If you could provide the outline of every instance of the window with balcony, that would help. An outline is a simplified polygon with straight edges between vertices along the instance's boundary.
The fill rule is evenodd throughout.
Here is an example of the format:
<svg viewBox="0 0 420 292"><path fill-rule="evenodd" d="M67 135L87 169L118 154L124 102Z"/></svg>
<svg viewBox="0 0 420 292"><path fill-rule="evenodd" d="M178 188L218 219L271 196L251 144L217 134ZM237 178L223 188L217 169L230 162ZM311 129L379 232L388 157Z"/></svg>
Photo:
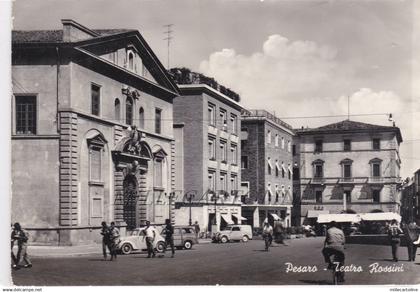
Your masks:
<svg viewBox="0 0 420 292"><path fill-rule="evenodd" d="M380 150L380 139L378 138L374 138L372 141L372 146L373 150Z"/></svg>
<svg viewBox="0 0 420 292"><path fill-rule="evenodd" d="M216 106L210 103L208 103L208 119L209 125L215 126L216 114Z"/></svg>
<svg viewBox="0 0 420 292"><path fill-rule="evenodd" d="M248 169L248 157L246 156L241 156L241 169Z"/></svg>
<svg viewBox="0 0 420 292"><path fill-rule="evenodd" d="M374 203L379 203L380 201L380 190L372 190L372 198Z"/></svg>
<svg viewBox="0 0 420 292"><path fill-rule="evenodd" d="M351 151L351 140L349 139L344 139L343 144L343 150L346 151Z"/></svg>
<svg viewBox="0 0 420 292"><path fill-rule="evenodd" d="M93 84L91 84L91 114L94 115L99 116L100 114L100 86Z"/></svg>
<svg viewBox="0 0 420 292"><path fill-rule="evenodd" d="M15 99L16 105L15 103L16 123L16 134L22 134L31 135L36 134L37 122L37 113L36 100L36 96L28 96L16 96Z"/></svg>
<svg viewBox="0 0 420 292"><path fill-rule="evenodd" d="M320 190L316 190L315 193L316 202L318 203L322 203L322 193L324 193Z"/></svg>
<svg viewBox="0 0 420 292"><path fill-rule="evenodd" d="M210 161L211 160L215 160L216 158L216 142L214 137L208 137L209 156Z"/></svg>
<svg viewBox="0 0 420 292"><path fill-rule="evenodd" d="M318 153L322 152L323 150L323 140L322 140L319 139L315 141L315 152Z"/></svg>
<svg viewBox="0 0 420 292"><path fill-rule="evenodd" d="M350 159L345 159L340 162L342 169L341 174L342 172L342 177L344 181L350 181L352 177L352 162L354 162Z"/></svg>

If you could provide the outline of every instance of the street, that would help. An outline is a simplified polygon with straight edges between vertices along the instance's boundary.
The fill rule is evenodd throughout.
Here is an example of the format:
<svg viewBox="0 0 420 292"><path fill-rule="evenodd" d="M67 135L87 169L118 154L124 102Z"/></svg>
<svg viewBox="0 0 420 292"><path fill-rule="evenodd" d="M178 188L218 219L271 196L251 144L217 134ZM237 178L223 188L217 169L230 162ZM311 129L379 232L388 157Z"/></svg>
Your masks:
<svg viewBox="0 0 420 292"><path fill-rule="evenodd" d="M321 253L323 237L288 240L288 246L274 244L268 253L264 251L264 242L260 240L252 240L246 243L210 244L195 245L192 250L176 251L176 258L170 258L170 251L165 256L147 259L145 253L141 253L119 256L117 262L103 261L99 250L97 255L61 258L33 258L33 267L29 269L22 269L12 272L13 281L15 285L36 286L64 285L69 286L80 285L220 285L331 285L331 271L325 269ZM353 271L346 273L346 285L368 284L413 284L420 283L420 256L415 263L407 261L407 251L406 247L400 247L399 254L400 260L397 264L391 261L391 250L390 246L358 245L346 245L346 266ZM378 273L370 273L372 266L376 264ZM393 270L387 273L383 268Z"/></svg>

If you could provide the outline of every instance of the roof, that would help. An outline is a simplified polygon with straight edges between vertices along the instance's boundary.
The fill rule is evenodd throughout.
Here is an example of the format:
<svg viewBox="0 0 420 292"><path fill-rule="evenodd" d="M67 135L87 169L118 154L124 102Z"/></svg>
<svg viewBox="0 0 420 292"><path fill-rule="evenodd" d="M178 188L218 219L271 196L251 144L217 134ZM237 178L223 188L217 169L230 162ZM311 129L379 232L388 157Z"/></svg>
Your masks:
<svg viewBox="0 0 420 292"><path fill-rule="evenodd" d="M316 128L297 129L295 130L298 135L312 134L325 133L335 133L358 132L395 132L397 136L398 141L402 143L402 138L401 133L399 128L394 126L387 126L377 125L360 122L353 121L349 120L345 120L339 122L330 124Z"/></svg>
<svg viewBox="0 0 420 292"><path fill-rule="evenodd" d="M63 29L59 30L16 30L12 31L12 42L15 43L59 43L63 42ZM98 30L91 30L99 34L99 37L106 36L128 32L136 30L130 29L96 29Z"/></svg>

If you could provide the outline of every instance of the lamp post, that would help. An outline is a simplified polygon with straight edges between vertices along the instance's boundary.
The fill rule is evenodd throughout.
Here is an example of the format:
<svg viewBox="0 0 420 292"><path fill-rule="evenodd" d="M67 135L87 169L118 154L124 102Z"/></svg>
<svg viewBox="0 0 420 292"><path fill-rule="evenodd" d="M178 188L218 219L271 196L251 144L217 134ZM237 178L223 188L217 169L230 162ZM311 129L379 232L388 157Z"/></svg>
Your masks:
<svg viewBox="0 0 420 292"><path fill-rule="evenodd" d="M170 219L172 223L171 216L172 218L171 214L172 215L171 213L172 199L176 198L175 197L175 192L170 192L168 197L169 199L169 215L168 219Z"/></svg>
<svg viewBox="0 0 420 292"><path fill-rule="evenodd" d="M192 224L192 199L196 196L192 193L187 193L187 199L189 202L189 226L193 225Z"/></svg>
<svg viewBox="0 0 420 292"><path fill-rule="evenodd" d="M217 226L217 201L219 198L219 194L215 192L212 197L212 200L214 200L214 205L215 215L215 219L214 223L215 221L214 225Z"/></svg>

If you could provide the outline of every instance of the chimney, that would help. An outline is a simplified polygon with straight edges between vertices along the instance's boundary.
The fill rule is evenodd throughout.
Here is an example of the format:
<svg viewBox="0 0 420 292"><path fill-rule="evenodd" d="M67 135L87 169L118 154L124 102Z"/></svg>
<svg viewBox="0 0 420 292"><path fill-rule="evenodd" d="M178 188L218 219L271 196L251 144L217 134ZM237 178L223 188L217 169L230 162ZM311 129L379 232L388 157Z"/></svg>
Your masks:
<svg viewBox="0 0 420 292"><path fill-rule="evenodd" d="M85 40L90 38L99 36L99 34L80 24L70 19L62 19L61 21L63 25L63 42L75 42Z"/></svg>

